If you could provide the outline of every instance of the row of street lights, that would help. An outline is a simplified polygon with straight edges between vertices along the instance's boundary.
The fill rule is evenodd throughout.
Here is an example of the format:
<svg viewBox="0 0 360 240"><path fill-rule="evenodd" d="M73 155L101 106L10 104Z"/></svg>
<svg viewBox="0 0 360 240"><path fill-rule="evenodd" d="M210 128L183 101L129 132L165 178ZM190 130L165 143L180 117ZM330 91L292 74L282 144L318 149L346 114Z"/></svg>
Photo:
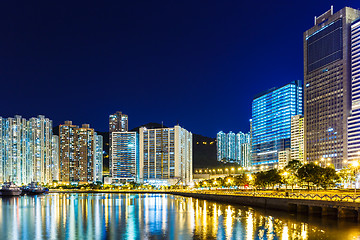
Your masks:
<svg viewBox="0 0 360 240"><path fill-rule="evenodd" d="M252 167L254 168L250 167L232 167L230 168L224 168L210 169L201 169L195 170L195 173L198 174L204 174L202 173L209 174L216 174L231 173L235 174L236 172L241 173L245 171L250 171L256 168Z"/></svg>

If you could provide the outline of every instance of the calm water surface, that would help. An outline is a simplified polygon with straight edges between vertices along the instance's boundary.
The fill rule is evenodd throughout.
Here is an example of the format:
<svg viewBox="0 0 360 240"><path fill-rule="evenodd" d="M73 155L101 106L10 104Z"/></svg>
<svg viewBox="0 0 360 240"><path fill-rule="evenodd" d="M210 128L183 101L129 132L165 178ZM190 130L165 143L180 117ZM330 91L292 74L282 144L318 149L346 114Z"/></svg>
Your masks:
<svg viewBox="0 0 360 240"><path fill-rule="evenodd" d="M248 239L339 239L343 240L352 239L360 239L360 225L356 223L291 215L281 212L260 210L247 207L224 204L164 194L49 194L44 196L0 198L0 239L126 239Z"/></svg>

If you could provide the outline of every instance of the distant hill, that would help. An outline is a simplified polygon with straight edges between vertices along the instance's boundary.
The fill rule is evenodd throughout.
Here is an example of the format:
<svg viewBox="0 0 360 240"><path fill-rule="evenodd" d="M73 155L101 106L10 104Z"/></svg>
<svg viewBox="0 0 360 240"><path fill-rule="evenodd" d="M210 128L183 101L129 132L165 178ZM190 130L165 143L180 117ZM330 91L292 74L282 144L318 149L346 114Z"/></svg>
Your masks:
<svg viewBox="0 0 360 240"><path fill-rule="evenodd" d="M217 161L216 146L216 138L208 137L193 133L193 168L199 168L214 167L222 165L221 163ZM98 132L96 133L103 136L104 163L104 169L105 171L109 169L109 132ZM142 125L132 129L129 131L134 131L139 132L139 127L145 127L151 129L157 128L161 128L162 125L158 123L148 123L143 125ZM59 135L59 126L53 127L53 134Z"/></svg>
<svg viewBox="0 0 360 240"><path fill-rule="evenodd" d="M143 125L142 125L132 129L129 131L134 131L139 132L139 130L141 127L145 127L149 129L154 129L163 128L161 127L167 128L167 127L161 124L157 123L148 123Z"/></svg>

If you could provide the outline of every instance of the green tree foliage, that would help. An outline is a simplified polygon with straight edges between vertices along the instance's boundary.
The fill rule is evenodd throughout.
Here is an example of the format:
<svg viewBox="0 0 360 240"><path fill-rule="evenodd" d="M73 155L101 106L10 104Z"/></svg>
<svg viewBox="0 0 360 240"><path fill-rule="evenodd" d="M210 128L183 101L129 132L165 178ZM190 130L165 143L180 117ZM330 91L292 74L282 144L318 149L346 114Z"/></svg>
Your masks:
<svg viewBox="0 0 360 240"><path fill-rule="evenodd" d="M265 187L271 186L273 187L278 184L281 184L282 182L282 178L278 170L276 169L271 169L273 170L259 172L255 174L255 182L254 182L256 186Z"/></svg>
<svg viewBox="0 0 360 240"><path fill-rule="evenodd" d="M324 168L319 166L312 163L302 166L298 171L298 177L300 181L307 183L308 188L309 190L311 185L315 185L317 187L321 187L325 189L329 187L334 186L337 181L339 181L339 177L336 173L335 169L328 167Z"/></svg>
<svg viewBox="0 0 360 240"><path fill-rule="evenodd" d="M286 185L290 185L293 190L294 185L300 184L299 183L298 170L302 167L302 163L300 161L296 160L291 160L285 168L283 172L282 171L283 181Z"/></svg>
<svg viewBox="0 0 360 240"><path fill-rule="evenodd" d="M325 189L329 188L327 187L331 187L335 186L336 182L338 182L340 179L336 172L334 168L326 167L327 168L322 168L321 171L320 179L318 183L318 186L320 186Z"/></svg>
<svg viewBox="0 0 360 240"><path fill-rule="evenodd" d="M237 176L234 177L234 185L239 186L251 185L250 184L250 182L247 176L245 175L247 174L242 173L244 174L241 174Z"/></svg>

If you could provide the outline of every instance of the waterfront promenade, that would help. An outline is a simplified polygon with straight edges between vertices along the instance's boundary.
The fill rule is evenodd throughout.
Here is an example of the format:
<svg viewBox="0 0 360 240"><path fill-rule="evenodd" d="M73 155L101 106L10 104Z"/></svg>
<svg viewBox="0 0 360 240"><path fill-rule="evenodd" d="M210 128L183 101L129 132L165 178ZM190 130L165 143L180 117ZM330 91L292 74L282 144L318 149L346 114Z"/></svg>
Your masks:
<svg viewBox="0 0 360 240"><path fill-rule="evenodd" d="M337 191L310 191L292 192L270 191L242 191L220 190L79 190L69 189L67 190L52 190L49 192L66 193L147 193L170 194L207 200L232 204L236 204L261 208L293 212L301 214L317 215L325 217L335 217L341 219L353 219L360 222L360 195L354 195L354 193Z"/></svg>

